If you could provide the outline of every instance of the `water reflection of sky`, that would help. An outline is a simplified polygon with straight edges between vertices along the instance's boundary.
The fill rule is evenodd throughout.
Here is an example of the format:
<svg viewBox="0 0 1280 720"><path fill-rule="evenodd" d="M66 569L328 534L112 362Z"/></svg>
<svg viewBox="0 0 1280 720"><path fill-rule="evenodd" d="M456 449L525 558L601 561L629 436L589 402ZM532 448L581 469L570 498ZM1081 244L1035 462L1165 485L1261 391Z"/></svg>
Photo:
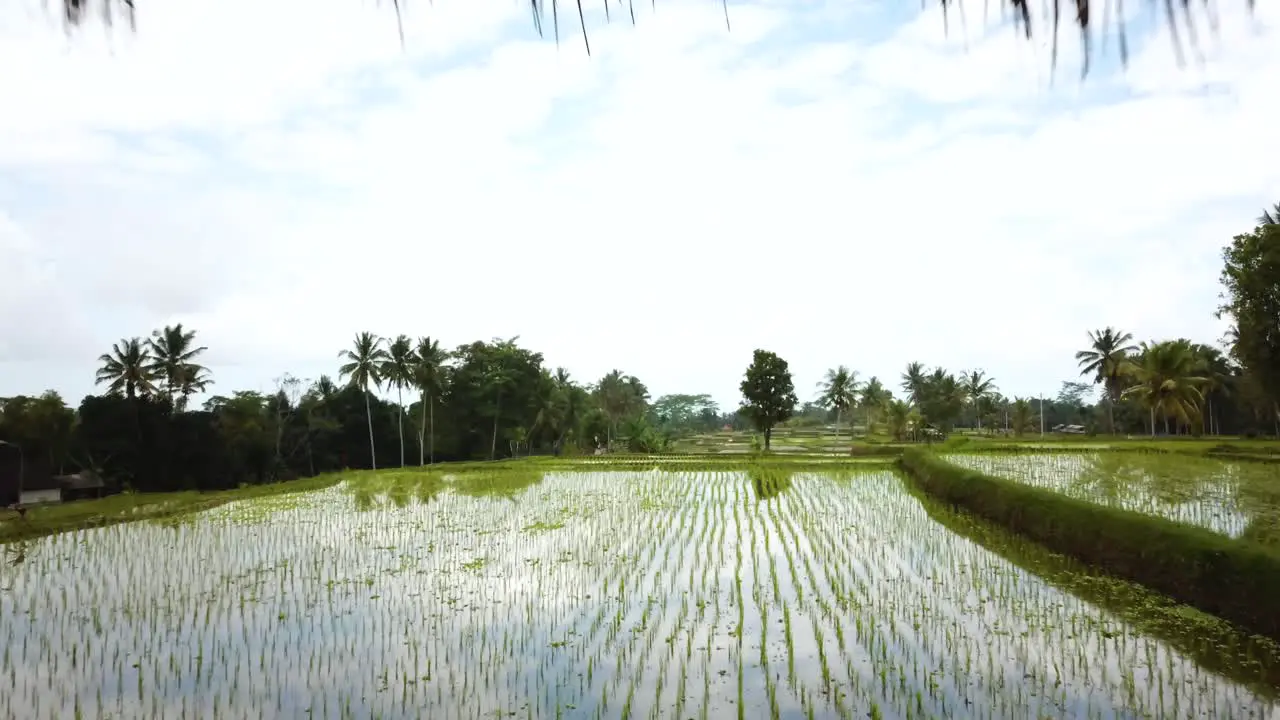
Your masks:
<svg viewBox="0 0 1280 720"><path fill-rule="evenodd" d="M0 716L25 718L219 716L460 718L512 713L517 717L694 717L734 717L741 698L748 717L865 717L874 707L883 716L1260 716L1270 707L1257 697L934 522L889 471L873 471L838 480L818 473L763 480L738 473L586 473L553 475L510 498L469 497L446 490L427 502L378 500L363 511L346 487L303 496L229 506L171 526L141 523L57 536L32 543L25 562L0 575L0 671L13 691L0 695Z"/></svg>
<svg viewBox="0 0 1280 720"><path fill-rule="evenodd" d="M954 454L944 457L947 461L988 474L1011 479L1060 492L1080 499L1153 515L1206 528L1234 537L1240 537L1255 519L1280 514L1280 480L1275 466L1258 463L1236 463L1204 458L1146 453L1101 452L1095 453L1022 454Z"/></svg>

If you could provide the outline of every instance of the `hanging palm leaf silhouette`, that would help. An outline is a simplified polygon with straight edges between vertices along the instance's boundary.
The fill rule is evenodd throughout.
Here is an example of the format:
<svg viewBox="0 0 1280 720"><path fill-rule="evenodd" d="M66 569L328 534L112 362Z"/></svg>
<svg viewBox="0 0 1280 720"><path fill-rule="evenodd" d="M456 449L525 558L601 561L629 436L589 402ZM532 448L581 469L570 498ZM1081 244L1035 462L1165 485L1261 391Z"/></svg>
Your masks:
<svg viewBox="0 0 1280 720"><path fill-rule="evenodd" d="M1091 11L1090 0L1050 0L1048 26L1052 42L1051 63L1056 66L1059 30L1064 12L1072 13L1072 20L1078 30L1083 53L1082 75L1087 75L1093 46L1091 40L1098 23ZM136 9L134 0L61 0L65 22L68 28L78 27L95 8L105 24L111 25L121 17L136 31ZM1192 14L1193 0L1146 0L1150 5L1161 10L1173 41L1178 63L1182 63L1182 42L1179 24L1193 49L1197 45L1196 22ZM1121 61L1127 66L1128 56L1127 33L1124 22L1123 0L1106 0L1102 7L1101 19L1104 42L1110 22L1116 23ZM559 0L528 0L536 32L543 37L545 19L549 12L555 41L559 43ZM1000 0L1003 7L1010 11L1016 27L1029 39L1046 30L1034 29L1028 0ZM574 0L578 19L587 53L591 53L582 0ZM390 0L395 13L400 41L404 43L402 0ZM932 0L940 5L946 30L949 9L954 5L964 14L959 0ZM635 24L634 0L625 0L630 23ZM731 28L728 0L721 0L727 29ZM1215 29L1209 0L1201 0L1201 4L1209 13L1211 30ZM610 22L609 0L602 0L606 13L606 22ZM1251 12L1256 0L1244 0ZM623 0L615 0L621 9ZM651 6L656 6L656 0L651 0Z"/></svg>

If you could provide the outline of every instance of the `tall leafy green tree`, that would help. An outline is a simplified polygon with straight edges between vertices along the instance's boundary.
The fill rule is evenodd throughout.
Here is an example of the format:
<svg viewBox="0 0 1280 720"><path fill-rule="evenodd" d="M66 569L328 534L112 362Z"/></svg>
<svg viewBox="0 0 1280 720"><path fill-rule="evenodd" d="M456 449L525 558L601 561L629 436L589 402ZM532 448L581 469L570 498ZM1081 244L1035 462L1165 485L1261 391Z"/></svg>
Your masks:
<svg viewBox="0 0 1280 720"><path fill-rule="evenodd" d="M835 436L839 436L841 417L854 403L859 386L857 379L857 372L851 370L846 366L840 365L835 368L828 369L825 376L817 385L819 392L817 403L823 408L836 410Z"/></svg>
<svg viewBox="0 0 1280 720"><path fill-rule="evenodd" d="M372 469L377 469L376 453L370 397L371 393L370 386L380 387L382 380L378 370L387 356L382 339L375 334L368 332L360 332L355 338L352 348L341 351L338 358L346 361L339 369L339 377L347 379L349 386L359 389L364 396L369 436Z"/></svg>
<svg viewBox="0 0 1280 720"><path fill-rule="evenodd" d="M978 410L981 399L997 389L993 378L987 377L985 371L977 369L961 375L961 383L968 400L974 408L974 414L977 430L981 430L982 413Z"/></svg>
<svg viewBox="0 0 1280 720"><path fill-rule="evenodd" d="M1206 382L1198 373L1200 365L1189 341L1179 340L1141 344L1139 353L1127 362L1123 371L1131 384L1123 393L1136 399L1149 411L1152 437L1156 434L1156 419L1163 419L1166 434L1170 432L1169 419L1186 426L1192 426L1203 398L1200 387Z"/></svg>
<svg viewBox="0 0 1280 720"><path fill-rule="evenodd" d="M1276 202L1271 208L1265 208L1256 220L1259 225L1280 225L1280 202Z"/></svg>
<svg viewBox="0 0 1280 720"><path fill-rule="evenodd" d="M913 410L910 404L900 399L891 398L886 401L884 411L888 434L896 441L902 441L906 439L913 422Z"/></svg>
<svg viewBox="0 0 1280 720"><path fill-rule="evenodd" d="M926 383L926 373L925 366L919 362L910 362L901 377L901 388L905 394L909 403L919 405L921 400L922 391Z"/></svg>
<svg viewBox="0 0 1280 720"><path fill-rule="evenodd" d="M873 435L877 418L892 397L891 391L883 385L877 377L873 376L862 387L860 395L860 402L866 414L867 436Z"/></svg>
<svg viewBox="0 0 1280 720"><path fill-rule="evenodd" d="M1224 302L1218 312L1219 316L1229 316L1233 321L1235 332L1231 353L1257 385L1272 409L1273 421L1280 431L1280 225L1273 222L1260 226L1250 233L1237 235L1223 251L1224 266L1221 275L1221 281L1225 289Z"/></svg>
<svg viewBox="0 0 1280 720"><path fill-rule="evenodd" d="M419 435L420 457L420 465L423 464L423 448L427 447L427 455L430 462L434 464L435 439L434 416L435 401L443 390L448 352L440 350L439 341L427 336L419 338L414 353L413 380L421 395L424 419ZM422 442L425 436L428 442Z"/></svg>
<svg viewBox="0 0 1280 720"><path fill-rule="evenodd" d="M967 396L965 388L955 376L939 367L924 376L922 385L915 390L916 405L924 421L935 426L945 434L949 433L956 420L962 415Z"/></svg>
<svg viewBox="0 0 1280 720"><path fill-rule="evenodd" d="M413 343L407 335L401 333L387 345L385 357L379 362L378 373L390 387L397 391L397 425L399 438L401 467L405 467L403 423L404 414L403 397L403 390L414 385L414 367L416 362Z"/></svg>
<svg viewBox="0 0 1280 720"><path fill-rule="evenodd" d="M1022 436L1032 425L1033 410L1030 401L1025 398L1015 398L1010 409L1010 421L1013 432L1016 436Z"/></svg>
<svg viewBox="0 0 1280 720"><path fill-rule="evenodd" d="M788 363L773 352L757 349L740 385L743 398L739 411L751 421L754 427L764 435L764 446L767 451L770 447L772 431L775 426L791 416L798 401Z"/></svg>
<svg viewBox="0 0 1280 720"><path fill-rule="evenodd" d="M184 330L183 323L153 331L148 347L152 358L150 369L152 375L163 382L166 398L172 402L178 398L174 406L180 411L185 409L189 395L194 391L203 389L212 382L208 377L207 369L195 362L196 357L207 351L207 347L195 345L196 330Z"/></svg>
<svg viewBox="0 0 1280 720"><path fill-rule="evenodd" d="M1108 430L1110 434L1115 434L1115 420L1114 409L1126 387L1123 370L1132 354L1138 349L1132 342L1132 335L1109 326L1102 330L1088 332L1089 348L1077 352L1075 356L1082 376L1093 376L1095 384L1102 384L1108 407Z"/></svg>
<svg viewBox="0 0 1280 720"><path fill-rule="evenodd" d="M1230 396L1233 377L1233 369L1229 360L1219 348L1197 343L1192 345L1192 351L1196 357L1197 362L1196 373L1205 380L1200 388L1204 401L1202 409L1204 429L1210 435L1220 434L1214 401L1218 400L1219 404Z"/></svg>
<svg viewBox="0 0 1280 720"><path fill-rule="evenodd" d="M493 352L483 371L483 381L487 391L494 399L493 421L489 459L495 459L499 424L501 414L503 394L515 381L515 374L511 364L518 352L515 342L518 338L514 337L507 340L495 341L493 345Z"/></svg>
<svg viewBox="0 0 1280 720"><path fill-rule="evenodd" d="M154 376L151 369L152 363L149 346L139 337L123 339L113 345L112 351L99 357L101 365L96 374L96 384L107 384L109 393L117 395L122 394L131 400L139 394L148 395L155 393Z"/></svg>

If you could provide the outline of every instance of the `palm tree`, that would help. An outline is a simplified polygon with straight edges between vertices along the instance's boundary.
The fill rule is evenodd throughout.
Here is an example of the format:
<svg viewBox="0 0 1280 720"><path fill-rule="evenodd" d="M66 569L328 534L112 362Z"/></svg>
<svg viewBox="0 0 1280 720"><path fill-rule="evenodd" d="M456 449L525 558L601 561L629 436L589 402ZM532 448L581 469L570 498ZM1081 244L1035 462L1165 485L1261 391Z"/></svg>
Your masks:
<svg viewBox="0 0 1280 720"><path fill-rule="evenodd" d="M391 341L384 356L379 363L378 375L397 391L397 420L400 448L401 467L405 467L403 427L404 410L403 405L403 389L412 385L415 361L413 343L407 335L401 334Z"/></svg>
<svg viewBox="0 0 1280 720"><path fill-rule="evenodd" d="M970 372L961 374L961 384L968 399L974 407L977 430L981 431L981 414L979 410L980 399L997 389L993 378L986 377L984 370L978 369Z"/></svg>
<svg viewBox="0 0 1280 720"><path fill-rule="evenodd" d="M187 396L196 387L187 382L188 378L197 378L206 368L193 362L195 358L207 350L205 346L193 347L196 334L194 330L184 330L183 325L179 323L153 332L149 342L149 347L152 358L150 370L155 377L163 381L167 398L172 402L175 393L183 394L177 406L179 410L185 407ZM204 383L210 382L205 378Z"/></svg>
<svg viewBox="0 0 1280 720"><path fill-rule="evenodd" d="M100 356L99 361L103 365L97 370L95 384L109 383L107 392L117 395L123 393L128 399L134 399L138 393L145 395L153 394L156 390L150 368L152 361L148 345L139 337L123 339L113 345L111 352Z"/></svg>
<svg viewBox="0 0 1280 720"><path fill-rule="evenodd" d="M1011 408L1011 421L1014 434L1020 438L1032 424L1032 409L1030 401L1025 398L1015 398Z"/></svg>
<svg viewBox="0 0 1280 720"><path fill-rule="evenodd" d="M819 406L836 411L835 435L839 437L840 424L843 413L853 404L858 390L857 371L850 370L847 366L841 365L828 370L824 378L817 385L820 392L817 402Z"/></svg>
<svg viewBox="0 0 1280 720"><path fill-rule="evenodd" d="M885 414L888 434L896 441L903 441L911 427L913 410L909 404L901 400L891 398L885 404Z"/></svg>
<svg viewBox="0 0 1280 720"><path fill-rule="evenodd" d="M1100 331L1092 331L1088 333L1090 345L1089 349L1079 351L1074 355L1081 370L1080 375L1093 375L1094 383L1103 385L1104 394L1108 401L1109 433L1115 434L1114 406L1119 400L1125 388L1125 382L1122 369L1130 357L1138 348L1131 343L1133 338L1130 333L1118 331L1109 326Z"/></svg>
<svg viewBox="0 0 1280 720"><path fill-rule="evenodd" d="M1273 205L1270 209L1264 208L1263 212L1256 220L1259 225L1280 225L1280 202Z"/></svg>
<svg viewBox="0 0 1280 720"><path fill-rule="evenodd" d="M328 402L338 391L336 386L328 375L322 375L314 382L313 389L317 397L322 401Z"/></svg>
<svg viewBox="0 0 1280 720"><path fill-rule="evenodd" d="M346 360L339 370L340 378L346 377L350 386L357 388L364 392L371 453L371 468L377 470L376 453L372 423L370 396L370 384L380 388L381 382L379 368L386 356L382 339L373 333L361 332L355 336L352 349L343 350L338 354L339 359Z"/></svg>
<svg viewBox="0 0 1280 720"><path fill-rule="evenodd" d="M488 390L494 393L495 399L491 445L490 461L496 458L496 444L503 392L515 379L507 362L517 350L515 343L517 337L513 337L507 340L495 341L493 345L495 352L484 371L484 383Z"/></svg>
<svg viewBox="0 0 1280 720"><path fill-rule="evenodd" d="M860 401L866 413L866 436L870 437L874 432L876 416L885 406L892 396L890 391L881 382L877 377L873 376L861 387Z"/></svg>
<svg viewBox="0 0 1280 720"><path fill-rule="evenodd" d="M180 411L185 411L187 406L189 396L198 392L203 392L214 383L206 368L199 365L190 364L183 367L177 389L180 396L175 407Z"/></svg>
<svg viewBox="0 0 1280 720"><path fill-rule="evenodd" d="M926 383L925 366L919 362L908 363L906 370L901 377L901 387L906 395L909 403L918 405L922 397L922 392Z"/></svg>
<svg viewBox="0 0 1280 720"><path fill-rule="evenodd" d="M440 350L439 341L426 336L419 339L414 350L415 363L413 377L414 385L420 390L423 408L424 421L419 434L420 456L420 464L423 464L422 453L425 444L428 448L427 453L430 463L434 464L434 401L443 388L444 365L448 358L448 353ZM425 432L427 443L423 442Z"/></svg>
<svg viewBox="0 0 1280 720"><path fill-rule="evenodd" d="M1147 407L1150 413L1151 435L1155 436L1156 417L1160 416L1164 420L1166 434L1169 434L1169 417L1184 425L1191 425L1203 399L1201 389L1206 379L1197 374L1199 364L1190 342L1182 339L1156 343L1142 343L1138 355L1125 364L1123 374L1133 383L1124 391L1124 395L1134 397Z"/></svg>
<svg viewBox="0 0 1280 720"><path fill-rule="evenodd" d="M557 447L562 447L567 439L576 443L577 433L588 398L584 390L573 382L568 371L561 367L556 369L554 376L555 388L563 397L564 406L561 421L561 430L556 443Z"/></svg>
<svg viewBox="0 0 1280 720"><path fill-rule="evenodd" d="M1192 348L1197 360L1197 373L1205 379L1201 389L1204 400L1204 421L1205 431L1210 435L1220 434L1214 411L1213 397L1218 396L1228 396L1233 369L1222 351L1216 347L1200 344L1193 344Z"/></svg>
<svg viewBox="0 0 1280 720"><path fill-rule="evenodd" d="M606 430L607 434L606 448L611 449L612 440L616 432L616 427L626 408L626 391L624 377L621 370L615 369L603 377L597 385L596 390L597 401L608 422Z"/></svg>

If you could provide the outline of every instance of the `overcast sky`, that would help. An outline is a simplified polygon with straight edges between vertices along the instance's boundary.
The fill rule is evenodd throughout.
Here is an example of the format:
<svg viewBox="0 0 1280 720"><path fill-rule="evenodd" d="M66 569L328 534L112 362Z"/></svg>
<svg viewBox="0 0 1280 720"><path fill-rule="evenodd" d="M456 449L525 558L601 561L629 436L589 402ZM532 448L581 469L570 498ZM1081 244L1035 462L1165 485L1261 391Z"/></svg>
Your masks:
<svg viewBox="0 0 1280 720"><path fill-rule="evenodd" d="M96 358L118 340L178 321L198 330L219 392L266 388L285 370L305 379L336 372L336 355L358 331L440 337L444 346L511 335L586 382L616 367L640 377L655 394L708 392L728 407L754 347L773 349L790 362L803 400L827 367L842 363L896 386L907 362L987 370L1007 395L1051 394L1076 372L1073 356L1091 329L1114 324L1144 339L1216 340L1219 249L1280 195L1280 16L1274 3L1217 2L1218 37L1198 23L1202 61L1178 70L1171 40L1145 3L1129 3L1131 67L1121 73L1113 37L1083 84L1075 32L1064 29L1053 76L1048 32L1031 44L975 1L949 19L907 0L731 2L729 32L721 8L712 0L636 2L636 22L607 25L598 2L588 18L592 56L585 55L575 16L562 18L562 44L537 37L525 3L514 0L417 0L408 6L403 52L389 5L351 0L140 0L137 33L90 26L70 40L39 0L15 0L0 12L0 396L57 389L73 403L92 390Z"/></svg>

